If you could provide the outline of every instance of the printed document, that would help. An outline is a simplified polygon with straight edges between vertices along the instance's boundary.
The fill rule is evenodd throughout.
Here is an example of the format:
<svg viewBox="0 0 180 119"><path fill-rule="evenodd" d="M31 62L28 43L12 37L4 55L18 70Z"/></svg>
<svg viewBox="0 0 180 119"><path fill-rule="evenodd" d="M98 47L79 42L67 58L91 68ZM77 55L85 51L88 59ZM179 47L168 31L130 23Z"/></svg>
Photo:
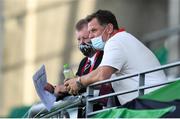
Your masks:
<svg viewBox="0 0 180 119"><path fill-rule="evenodd" d="M46 74L45 67L43 64L40 69L34 74L33 79L34 85L38 95L40 98L42 102L45 106L48 111L50 111L53 105L56 100L56 97L52 94L49 92L45 90L44 91L44 86L45 86L47 82L47 78Z"/></svg>

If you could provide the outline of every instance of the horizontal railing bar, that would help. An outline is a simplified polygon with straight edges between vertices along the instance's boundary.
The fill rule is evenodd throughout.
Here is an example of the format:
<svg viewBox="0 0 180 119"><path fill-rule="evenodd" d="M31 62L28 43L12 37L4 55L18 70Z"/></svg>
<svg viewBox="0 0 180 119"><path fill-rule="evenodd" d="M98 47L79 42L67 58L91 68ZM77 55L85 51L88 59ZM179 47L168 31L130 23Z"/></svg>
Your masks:
<svg viewBox="0 0 180 119"><path fill-rule="evenodd" d="M38 117L39 118L43 118L41 117L45 118L48 118L53 116L57 114L61 111L69 108L72 108L77 105L77 103L80 103L78 102L76 103L75 103L69 105L63 108L57 108L57 109L47 113L43 115Z"/></svg>
<svg viewBox="0 0 180 119"><path fill-rule="evenodd" d="M137 76L140 74L131 74L129 75L121 76L114 78L101 81L99 81L90 85L89 86L89 87L93 87L99 85L107 83L115 82L116 81L125 79Z"/></svg>
<svg viewBox="0 0 180 119"><path fill-rule="evenodd" d="M72 103L64 107L60 107L56 106L58 107L50 112L45 113L44 115L40 115L38 118L48 118L53 116L57 114L61 111L67 109L75 107L80 104L85 103L86 100L85 97L81 97L79 98L74 101L72 101ZM38 117L34 117L36 118Z"/></svg>
<svg viewBox="0 0 180 119"><path fill-rule="evenodd" d="M164 65L156 68L151 69L141 72L133 74L121 76L114 78L101 81L94 83L88 86L90 86L91 87L103 84L113 82L120 80L121 80L133 77L138 76L140 74L144 74L154 72L156 71L165 69L174 67L179 66L180 66L180 61L173 63Z"/></svg>
<svg viewBox="0 0 180 119"><path fill-rule="evenodd" d="M132 90L117 92L113 93L100 96L87 99L87 101L91 102L99 99L110 97L118 95L121 95L129 93L135 92L141 89L146 89L155 87L163 85L172 83L178 80L180 79L177 79L177 80L169 81L157 84L153 85L146 86L142 86L138 88Z"/></svg>
<svg viewBox="0 0 180 119"><path fill-rule="evenodd" d="M121 95L134 92L138 91L138 89L134 89L132 90L124 91L112 93L100 96L91 98L90 97L87 101L91 102L96 100L108 97L112 97L117 95Z"/></svg>
<svg viewBox="0 0 180 119"><path fill-rule="evenodd" d="M158 83L160 84L146 86L142 86L138 88L139 90L144 89L154 88L155 87L164 85L173 83L174 82L180 80L179 77L178 79L170 81L167 81L163 83Z"/></svg>

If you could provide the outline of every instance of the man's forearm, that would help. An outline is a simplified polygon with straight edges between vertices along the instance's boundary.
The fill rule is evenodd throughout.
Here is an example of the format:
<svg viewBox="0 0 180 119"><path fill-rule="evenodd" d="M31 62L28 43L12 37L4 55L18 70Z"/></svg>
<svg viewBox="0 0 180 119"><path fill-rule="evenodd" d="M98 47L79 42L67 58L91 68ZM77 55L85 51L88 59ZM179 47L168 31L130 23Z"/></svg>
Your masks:
<svg viewBox="0 0 180 119"><path fill-rule="evenodd" d="M117 70L113 68L108 66L101 66L103 67L99 67L95 70L88 74L81 77L81 81L82 85L87 87L89 85L98 81L109 79L111 76L111 75Z"/></svg>
<svg viewBox="0 0 180 119"><path fill-rule="evenodd" d="M99 78L98 69L97 69L95 70L94 70L90 73L81 77L81 82L83 86L87 86L98 81L100 77Z"/></svg>

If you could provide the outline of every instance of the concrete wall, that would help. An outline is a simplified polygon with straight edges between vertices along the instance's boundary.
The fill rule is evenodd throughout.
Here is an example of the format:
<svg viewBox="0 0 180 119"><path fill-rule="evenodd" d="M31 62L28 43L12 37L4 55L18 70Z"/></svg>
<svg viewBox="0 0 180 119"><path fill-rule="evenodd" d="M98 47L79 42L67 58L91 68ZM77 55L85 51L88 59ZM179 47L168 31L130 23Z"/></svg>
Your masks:
<svg viewBox="0 0 180 119"><path fill-rule="evenodd" d="M120 1L114 0L109 1L107 0L98 0L95 7L96 11L98 9L108 9L114 12L117 17L119 25L125 27L127 30L128 31L138 37L140 37L147 33L162 29L163 28L167 27L167 9L168 11L167 4L167 0L118 0Z"/></svg>
<svg viewBox="0 0 180 119"><path fill-rule="evenodd" d="M62 69L63 64L67 63L71 64L78 64L82 56L77 47L74 31L74 26L77 21L82 18L98 9L108 9L115 13L117 17L120 26L124 27L136 36L140 38L143 34L167 27L167 0L104 0L34 0L4 0L4 15L5 19L4 30L3 69L2 71L3 75L3 80L0 80L0 84L3 84L3 92L0 92L0 99L3 105L0 105L0 115L6 115L13 106L30 105L39 100L34 88L32 81L32 76L37 69L43 64L45 64L47 71L48 81L53 84L58 83L60 72ZM74 67L75 72L77 67Z"/></svg>
<svg viewBox="0 0 180 119"><path fill-rule="evenodd" d="M3 60L2 62L3 58L3 46L4 32L4 20L3 9L4 11L3 6L3 1L0 1L0 94L4 93L3 92L3 78L2 74L3 76L2 71L2 66ZM0 101L0 107L3 107L3 101L4 100Z"/></svg>

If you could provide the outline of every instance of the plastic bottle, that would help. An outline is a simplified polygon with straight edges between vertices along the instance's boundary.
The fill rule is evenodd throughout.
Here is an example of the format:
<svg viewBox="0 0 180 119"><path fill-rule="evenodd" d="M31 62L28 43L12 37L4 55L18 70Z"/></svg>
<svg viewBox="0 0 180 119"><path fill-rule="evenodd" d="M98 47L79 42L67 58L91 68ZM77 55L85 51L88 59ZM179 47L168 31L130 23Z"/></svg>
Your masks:
<svg viewBox="0 0 180 119"><path fill-rule="evenodd" d="M64 68L63 73L66 80L74 77L74 74L72 70L68 64L64 64Z"/></svg>

